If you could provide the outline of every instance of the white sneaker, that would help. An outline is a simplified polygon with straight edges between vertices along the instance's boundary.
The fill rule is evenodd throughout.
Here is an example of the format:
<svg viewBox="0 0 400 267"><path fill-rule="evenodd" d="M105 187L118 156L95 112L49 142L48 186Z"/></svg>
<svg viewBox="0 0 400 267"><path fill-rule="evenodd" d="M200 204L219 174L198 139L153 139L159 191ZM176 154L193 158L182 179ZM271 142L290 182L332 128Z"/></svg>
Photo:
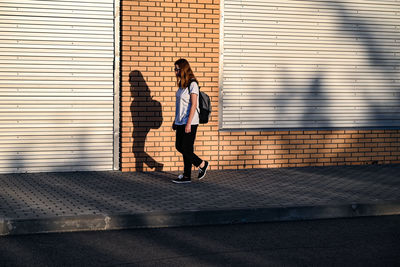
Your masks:
<svg viewBox="0 0 400 267"><path fill-rule="evenodd" d="M192 180L188 177L183 176L185 175L179 175L177 179L172 180L173 183L178 183L176 184L185 183L190 183L191 181Z"/></svg>

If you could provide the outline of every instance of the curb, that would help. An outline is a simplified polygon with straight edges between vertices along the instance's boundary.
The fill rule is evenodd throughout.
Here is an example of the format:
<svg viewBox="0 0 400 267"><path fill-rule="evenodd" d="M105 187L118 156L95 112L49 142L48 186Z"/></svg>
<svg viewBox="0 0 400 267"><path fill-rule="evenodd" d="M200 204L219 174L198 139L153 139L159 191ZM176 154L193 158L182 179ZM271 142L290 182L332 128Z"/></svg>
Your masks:
<svg viewBox="0 0 400 267"><path fill-rule="evenodd" d="M392 202L394 203L374 204L358 204L336 205L312 206L281 207L220 210L198 210L178 212L166 212L135 214L105 215L90 215L67 217L42 218L34 219L0 219L0 236L13 235L86 231L118 230L127 229L173 227L233 224L290 221L360 217L375 216L400 215L400 202Z"/></svg>

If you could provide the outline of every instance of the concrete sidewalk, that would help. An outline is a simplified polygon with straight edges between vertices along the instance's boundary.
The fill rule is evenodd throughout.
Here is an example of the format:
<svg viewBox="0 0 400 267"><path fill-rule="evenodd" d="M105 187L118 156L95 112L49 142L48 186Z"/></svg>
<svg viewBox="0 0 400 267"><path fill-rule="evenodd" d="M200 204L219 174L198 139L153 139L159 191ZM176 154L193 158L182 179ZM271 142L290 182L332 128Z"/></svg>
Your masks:
<svg viewBox="0 0 400 267"><path fill-rule="evenodd" d="M209 171L203 181L194 181L190 184L175 184L170 181L176 174L158 172L150 173L92 172L9 174L0 174L0 235L22 234L52 232L119 229L152 227L163 227L197 225L296 220L366 216L391 215L400 214L400 165L368 165L360 166L288 168Z"/></svg>

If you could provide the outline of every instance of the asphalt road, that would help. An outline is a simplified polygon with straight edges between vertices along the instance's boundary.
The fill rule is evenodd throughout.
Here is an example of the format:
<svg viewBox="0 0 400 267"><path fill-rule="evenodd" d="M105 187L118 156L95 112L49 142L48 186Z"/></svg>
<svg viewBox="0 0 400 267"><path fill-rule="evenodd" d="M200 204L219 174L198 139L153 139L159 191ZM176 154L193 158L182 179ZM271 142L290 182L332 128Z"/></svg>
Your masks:
<svg viewBox="0 0 400 267"><path fill-rule="evenodd" d="M174 228L125 230L121 231L51 234L0 237L0 266L353 266L400 266L400 216L290 222Z"/></svg>

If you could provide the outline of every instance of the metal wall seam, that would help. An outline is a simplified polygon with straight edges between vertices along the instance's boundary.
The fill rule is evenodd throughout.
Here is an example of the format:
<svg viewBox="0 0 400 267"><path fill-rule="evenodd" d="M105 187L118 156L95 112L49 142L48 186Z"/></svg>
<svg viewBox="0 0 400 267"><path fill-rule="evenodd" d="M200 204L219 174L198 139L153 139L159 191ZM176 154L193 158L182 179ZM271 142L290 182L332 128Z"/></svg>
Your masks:
<svg viewBox="0 0 400 267"><path fill-rule="evenodd" d="M120 0L114 0L114 43L115 41L114 48L114 80L114 127L113 134L114 132L113 147L113 170L120 170Z"/></svg>
<svg viewBox="0 0 400 267"><path fill-rule="evenodd" d="M224 81L223 83L224 75L224 47L225 43L224 34L224 23L225 19L224 8L224 1L226 0L220 0L220 27L219 58L219 97L218 101L219 105L218 110L219 110L218 119L218 125L219 129L223 129L223 123L222 125L223 119L224 97ZM219 148L218 151L220 150Z"/></svg>

